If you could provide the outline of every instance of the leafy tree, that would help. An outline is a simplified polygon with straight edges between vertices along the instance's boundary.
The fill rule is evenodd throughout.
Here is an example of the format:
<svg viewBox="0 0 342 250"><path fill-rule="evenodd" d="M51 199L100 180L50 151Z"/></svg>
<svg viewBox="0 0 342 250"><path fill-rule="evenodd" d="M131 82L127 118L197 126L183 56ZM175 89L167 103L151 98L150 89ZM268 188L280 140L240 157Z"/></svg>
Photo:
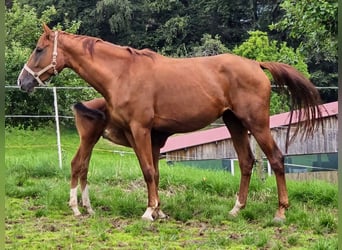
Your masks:
<svg viewBox="0 0 342 250"><path fill-rule="evenodd" d="M261 26L267 30L266 20L277 20L273 17L277 11L277 4L279 0L249 1L238 0L233 2L222 0L175 0L171 1L163 0L103 0L99 1L87 0L82 1L70 0L55 1L51 0L16 0L35 7L39 16L45 11L45 6L54 6L57 12L51 19L51 24L63 23L67 20L76 20L81 22L79 33L100 37L107 41L123 45L127 45L137 48L149 48L173 56L187 56L193 45L197 46L203 34L218 35L225 46L231 48L248 37L247 31Z"/></svg>
<svg viewBox="0 0 342 250"><path fill-rule="evenodd" d="M183 17L177 16L171 18L164 23L157 31L160 35L160 39L164 45L161 51L161 53L169 55L171 54L174 56L187 56L187 51L185 48L185 39L188 33L188 29L189 17Z"/></svg>
<svg viewBox="0 0 342 250"><path fill-rule="evenodd" d="M283 1L281 0L250 0L250 3L252 7L252 11L253 27L254 31L256 29L260 30L265 31L269 29L269 24L272 23L279 21L279 20L282 16L282 11L279 5Z"/></svg>
<svg viewBox="0 0 342 250"><path fill-rule="evenodd" d="M307 77L309 77L308 69L303 57L299 51L287 46L286 42L279 43L273 40L270 41L266 32L256 31L251 31L249 39L248 39L239 46L236 46L233 51L236 54L252 59L259 61L276 61L286 63L291 65L301 72ZM272 114L284 112L289 110L288 101L284 95L279 95L277 90L273 89L271 97L271 104L270 113ZM271 78L270 74L267 75Z"/></svg>
<svg viewBox="0 0 342 250"><path fill-rule="evenodd" d="M16 85L17 78L23 66L28 59L38 39L42 32L42 22L49 23L56 10L53 6L47 8L39 18L35 9L27 5L20 5L17 1L13 1L9 8L6 8L6 18L5 22L6 34L5 63L6 72L5 79L5 85ZM20 92L16 89L6 89L5 114L33 114L48 115L53 114L53 97L51 90L39 90L30 95ZM71 114L70 108L71 104L81 100L93 98L94 94L89 92L85 93L77 93L63 93L59 96L60 112L63 114ZM52 82L56 86L64 85L73 86L77 86L87 84L73 72L70 70L65 70ZM6 118L6 125L28 127L33 128L45 124L49 124L49 120L35 119L28 118L24 119ZM66 24L68 32L73 32L79 27L79 23L72 21ZM57 27L62 25L57 24Z"/></svg>
<svg viewBox="0 0 342 250"><path fill-rule="evenodd" d="M283 18L277 23L271 26L271 28L281 31L287 31L290 38L296 39L300 42L299 47L301 51L310 61L313 60L318 62L323 60L332 61L337 61L337 20L338 2L335 0L305 0L301 1L289 0L284 0L280 6L285 12Z"/></svg>
<svg viewBox="0 0 342 250"><path fill-rule="evenodd" d="M6 10L6 20L5 24L6 32L6 44L9 44L15 41L23 46L33 49L41 33L42 27L43 22L47 23L51 20L51 16L52 16L56 13L56 9L52 6L47 8L42 14L42 16L38 19L35 9L27 5L21 6L17 1L13 1L11 8Z"/></svg>
<svg viewBox="0 0 342 250"><path fill-rule="evenodd" d="M280 21L270 26L273 29L287 34L289 40L293 45L298 48L305 57L311 73L311 78L314 83L319 86L337 86L337 22L338 2L335 0L305 0L301 1L287 0L283 0L280 6L284 12L284 14ZM323 98L327 101L337 100L337 91L329 90L323 90L321 93Z"/></svg>
<svg viewBox="0 0 342 250"><path fill-rule="evenodd" d="M307 66L305 59L298 49L296 50L290 47L288 47L286 42L279 43L278 41L272 40L270 41L266 32L259 31L257 30L248 32L250 36L247 40L240 45L235 47L232 51L236 54L245 57L259 61L276 61L286 63L291 65L301 72L307 77L309 77Z"/></svg>
<svg viewBox="0 0 342 250"><path fill-rule="evenodd" d="M229 49L225 47L225 45L221 42L220 37L221 36L217 35L213 38L210 34L204 34L202 38L201 39L201 45L192 47L192 52L194 56L210 56L219 54L228 53Z"/></svg>
<svg viewBox="0 0 342 250"><path fill-rule="evenodd" d="M113 33L120 32L128 28L130 24L132 17L132 10L130 1L126 0L101 0L96 3L96 12L98 16L98 20L102 22L106 22L110 27L110 31Z"/></svg>

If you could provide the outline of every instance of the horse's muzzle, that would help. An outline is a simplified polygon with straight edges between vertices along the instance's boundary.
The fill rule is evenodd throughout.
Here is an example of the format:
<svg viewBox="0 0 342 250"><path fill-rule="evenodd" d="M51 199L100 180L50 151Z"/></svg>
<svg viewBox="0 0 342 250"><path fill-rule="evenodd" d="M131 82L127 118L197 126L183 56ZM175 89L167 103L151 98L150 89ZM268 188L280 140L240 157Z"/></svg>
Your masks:
<svg viewBox="0 0 342 250"><path fill-rule="evenodd" d="M34 78L32 77L32 78L32 79L27 79L27 78L22 79L18 79L18 85L22 91L24 91L28 93L34 92L33 91L34 89L38 84ZM27 77L30 78L31 77Z"/></svg>

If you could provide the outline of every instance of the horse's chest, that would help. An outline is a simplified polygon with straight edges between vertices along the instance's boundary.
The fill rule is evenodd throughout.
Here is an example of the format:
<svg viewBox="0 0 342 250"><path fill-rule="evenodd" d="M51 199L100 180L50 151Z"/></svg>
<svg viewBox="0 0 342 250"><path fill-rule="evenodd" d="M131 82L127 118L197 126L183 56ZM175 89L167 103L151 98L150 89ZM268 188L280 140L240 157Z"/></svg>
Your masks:
<svg viewBox="0 0 342 250"><path fill-rule="evenodd" d="M132 110L128 107L128 103L122 102L116 102L111 104L108 111L110 119L110 123L114 124L118 127L122 129L127 129L131 120L132 114Z"/></svg>
<svg viewBox="0 0 342 250"><path fill-rule="evenodd" d="M110 123L115 124L116 124L116 126L121 128L125 128L127 123L126 118L120 113L122 112L117 112L119 111L115 109L111 109L109 113L110 119Z"/></svg>

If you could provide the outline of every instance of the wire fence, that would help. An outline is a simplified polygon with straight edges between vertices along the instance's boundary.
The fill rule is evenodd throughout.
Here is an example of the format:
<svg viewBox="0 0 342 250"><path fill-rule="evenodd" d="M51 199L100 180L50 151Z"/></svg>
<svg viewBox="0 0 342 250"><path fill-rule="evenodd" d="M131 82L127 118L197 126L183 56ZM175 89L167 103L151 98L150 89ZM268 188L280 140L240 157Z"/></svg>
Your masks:
<svg viewBox="0 0 342 250"><path fill-rule="evenodd" d="M55 87L45 86L43 87L36 87L37 92L42 89L47 89L52 91L53 93L54 113L50 115L30 114L5 114L5 118L38 118L36 119L47 118L54 119L56 128L56 144L58 153L58 157L59 167L62 168L62 152L60 124L60 119L74 119L74 116L69 115L65 114L60 114L58 108L58 90L82 90L86 89L96 92L92 87L85 87L69 86ZM115 153L124 154L131 154L134 152L121 151L113 150L109 152ZM338 87L317 87L317 89L321 90L323 89L338 90ZM16 89L20 91L18 86L5 86L5 89ZM301 165L297 165L297 167L313 168L315 167ZM268 172L270 176L271 171L268 163ZM217 126L219 125L213 122L212 126ZM38 146L36 145L32 145L32 147ZM42 146L47 146L46 144ZM276 86L271 86L274 87ZM287 164L290 165L292 164Z"/></svg>
<svg viewBox="0 0 342 250"><path fill-rule="evenodd" d="M36 91L43 89L51 90L53 94L53 99L54 113L50 115L32 114L5 114L5 119L8 118L35 118L39 119L46 118L54 119L54 123L56 127L56 144L58 153L58 157L59 167L62 168L62 151L61 138L60 119L74 119L74 116L62 114L59 113L58 106L58 90L74 90L87 89L91 90L94 88L90 87L70 87L66 86L62 87L53 87L46 86L42 87L36 87ZM20 90L18 86L5 86L5 89L17 89L19 92ZM33 147L38 146L40 145L31 145ZM48 145L44 145L42 146L46 146Z"/></svg>

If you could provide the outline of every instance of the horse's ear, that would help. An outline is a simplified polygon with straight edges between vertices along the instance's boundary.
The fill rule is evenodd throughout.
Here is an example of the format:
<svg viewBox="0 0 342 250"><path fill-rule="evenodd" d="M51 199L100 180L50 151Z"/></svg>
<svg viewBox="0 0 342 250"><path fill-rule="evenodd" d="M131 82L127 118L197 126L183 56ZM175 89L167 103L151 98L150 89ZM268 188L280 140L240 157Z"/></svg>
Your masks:
<svg viewBox="0 0 342 250"><path fill-rule="evenodd" d="M49 34L50 34L51 30L44 22L43 25L44 33Z"/></svg>

